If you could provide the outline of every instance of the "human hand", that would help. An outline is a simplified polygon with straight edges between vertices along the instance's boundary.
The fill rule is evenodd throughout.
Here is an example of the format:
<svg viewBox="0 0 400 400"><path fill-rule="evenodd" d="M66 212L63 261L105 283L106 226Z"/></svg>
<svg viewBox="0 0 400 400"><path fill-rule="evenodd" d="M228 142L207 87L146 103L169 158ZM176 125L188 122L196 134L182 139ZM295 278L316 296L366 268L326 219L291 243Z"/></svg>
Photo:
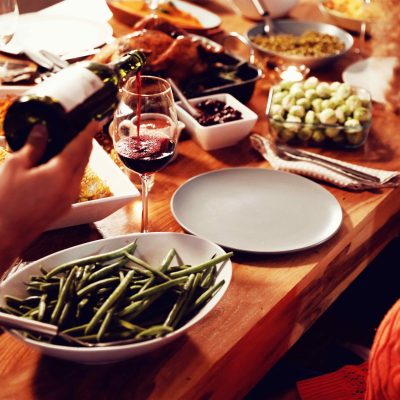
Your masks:
<svg viewBox="0 0 400 400"><path fill-rule="evenodd" d="M46 143L46 130L41 126L36 126L32 131L25 146L20 150L14 153L8 158L0 169L0 271L8 265L36 238L54 221L68 210L78 197L82 178L91 152L93 136L100 128L100 124L93 121L65 147L63 151L51 159L47 163L36 166L43 154Z"/></svg>

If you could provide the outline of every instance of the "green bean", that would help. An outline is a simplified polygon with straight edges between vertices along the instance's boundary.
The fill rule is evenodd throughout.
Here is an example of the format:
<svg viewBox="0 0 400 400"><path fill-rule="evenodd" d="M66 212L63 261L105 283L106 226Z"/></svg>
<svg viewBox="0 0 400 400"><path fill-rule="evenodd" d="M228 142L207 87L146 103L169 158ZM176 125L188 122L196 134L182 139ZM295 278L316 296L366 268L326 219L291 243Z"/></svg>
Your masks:
<svg viewBox="0 0 400 400"><path fill-rule="evenodd" d="M169 280L158 285L156 285L152 287L141 292L135 294L130 297L129 298L130 301L136 301L157 293L158 292L163 292L168 289L172 287L180 285L186 281L187 277L180 277L180 278Z"/></svg>
<svg viewBox="0 0 400 400"><path fill-rule="evenodd" d="M189 313L199 308L212 298L223 285L226 282L223 280L208 289L198 297L194 303L189 311Z"/></svg>
<svg viewBox="0 0 400 400"><path fill-rule="evenodd" d="M55 268L48 273L47 272L46 278L48 278L69 270L75 266L90 263L106 261L112 260L124 254L124 253L128 254L136 249L136 241L129 244L119 249L106 253L91 256L65 263Z"/></svg>
<svg viewBox="0 0 400 400"><path fill-rule="evenodd" d="M113 278L108 278L101 280L95 282L87 286L86 286L78 291L77 294L78 299L81 299L88 294L97 290L101 288L108 287L115 283L120 281L121 280L117 277L111 277Z"/></svg>
<svg viewBox="0 0 400 400"><path fill-rule="evenodd" d="M45 314L46 310L47 293L45 293L41 296L38 310L39 310L38 315L38 321L43 321L44 319Z"/></svg>
<svg viewBox="0 0 400 400"><path fill-rule="evenodd" d="M107 312L105 317L100 326L100 328L97 334L96 338L97 342L101 342L105 333L109 326L111 322L115 309L114 307L108 311Z"/></svg>
<svg viewBox="0 0 400 400"><path fill-rule="evenodd" d="M167 281L172 279L162 272L152 267L148 264L142 260L126 252L124 253L126 257L133 262L149 271L153 274Z"/></svg>
<svg viewBox="0 0 400 400"><path fill-rule="evenodd" d="M217 272L215 264L208 269L203 272L203 276L201 280L200 285L202 288L207 289L212 285Z"/></svg>
<svg viewBox="0 0 400 400"><path fill-rule="evenodd" d="M85 331L85 334L90 334L91 332L107 311L123 296L129 285L131 280L134 272L130 270L123 280L104 303L103 303L99 309L95 314L89 323L89 324Z"/></svg>
<svg viewBox="0 0 400 400"><path fill-rule="evenodd" d="M130 331L142 331L145 329L139 326L140 325L133 324L130 322L126 320L122 319L118 319L117 321L119 325L126 329Z"/></svg>
<svg viewBox="0 0 400 400"><path fill-rule="evenodd" d="M88 324L82 324L84 325L77 326L63 330L62 329L61 333L73 335L74 334L81 332L83 333L86 328Z"/></svg>
<svg viewBox="0 0 400 400"><path fill-rule="evenodd" d="M144 330L136 335L135 338L141 340L146 339L144 338L160 335L167 333L171 333L173 330L173 328L169 326L163 325L156 325Z"/></svg>
<svg viewBox="0 0 400 400"><path fill-rule="evenodd" d="M176 254L176 250L175 249L171 249L166 255L161 264L160 268L160 272L165 272L168 268Z"/></svg>
<svg viewBox="0 0 400 400"><path fill-rule="evenodd" d="M174 278L176 278L194 273L200 272L208 268L221 262L225 261L230 258L233 254L233 252L230 252L225 254L218 257L213 258L208 261L203 263L196 266L193 266L183 270L174 272L171 272L170 276Z"/></svg>
<svg viewBox="0 0 400 400"><path fill-rule="evenodd" d="M65 323L69 315L70 311L72 307L72 302L70 301L68 301L64 306L61 313L58 323L58 326L62 326L66 324Z"/></svg>
<svg viewBox="0 0 400 400"><path fill-rule="evenodd" d="M53 324L57 324L59 318L63 308L65 301L69 295L69 291L73 282L77 267L73 267L73 268L67 278L66 277L65 285L61 286L61 282L60 285L60 290L57 302L55 307L51 315L50 322Z"/></svg>
<svg viewBox="0 0 400 400"><path fill-rule="evenodd" d="M23 316L21 315L25 314L18 309L16 309L13 307L6 305L7 306L3 306L2 309L3 311L9 314L17 315L18 316Z"/></svg>
<svg viewBox="0 0 400 400"><path fill-rule="evenodd" d="M8 296L5 296L5 301L7 305L14 308L18 308L19 307L23 304L24 304L24 300L10 295L6 295Z"/></svg>
<svg viewBox="0 0 400 400"><path fill-rule="evenodd" d="M119 270L119 267L125 263L125 259L118 261L102 268L94 272L90 275L88 279L88 283L91 283L100 279L102 279L106 277Z"/></svg>

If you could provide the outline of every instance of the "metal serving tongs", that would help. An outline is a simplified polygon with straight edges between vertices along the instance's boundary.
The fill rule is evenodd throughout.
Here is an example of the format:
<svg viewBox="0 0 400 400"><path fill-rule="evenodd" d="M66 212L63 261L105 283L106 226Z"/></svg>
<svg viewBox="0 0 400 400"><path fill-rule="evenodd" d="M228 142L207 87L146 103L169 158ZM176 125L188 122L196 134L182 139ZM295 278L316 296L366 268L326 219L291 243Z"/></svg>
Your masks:
<svg viewBox="0 0 400 400"><path fill-rule="evenodd" d="M273 22L269 12L268 8L265 4L266 0L252 0L253 3L257 11L264 19L264 23L263 32L265 36L269 36L273 34Z"/></svg>
<svg viewBox="0 0 400 400"><path fill-rule="evenodd" d="M128 344L138 342L138 339L133 338L99 343L95 343L84 341L59 331L58 327L55 325L33 320L26 318L13 315L2 312L0 312L0 326L8 330L12 330L14 334L22 339L25 339L20 331L21 330L43 335L51 338L58 337L72 344L78 345L82 347L108 347Z"/></svg>

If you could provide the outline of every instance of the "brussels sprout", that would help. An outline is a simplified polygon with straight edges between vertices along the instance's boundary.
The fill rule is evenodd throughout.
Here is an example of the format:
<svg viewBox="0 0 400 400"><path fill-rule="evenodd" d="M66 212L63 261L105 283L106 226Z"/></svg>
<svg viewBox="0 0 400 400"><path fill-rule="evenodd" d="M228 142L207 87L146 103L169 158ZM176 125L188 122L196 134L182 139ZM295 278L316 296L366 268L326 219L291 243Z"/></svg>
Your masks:
<svg viewBox="0 0 400 400"><path fill-rule="evenodd" d="M334 81L336 82L332 82L330 85L330 88L332 92L336 92L341 85L341 83L337 81Z"/></svg>
<svg viewBox="0 0 400 400"><path fill-rule="evenodd" d="M325 140L325 136L323 132L320 130L314 130L314 131L312 135L312 140L317 143L320 143L324 141Z"/></svg>
<svg viewBox="0 0 400 400"><path fill-rule="evenodd" d="M362 105L360 98L356 95L352 95L346 99L346 104L349 108L351 112L354 112L355 109L361 107Z"/></svg>
<svg viewBox="0 0 400 400"><path fill-rule="evenodd" d="M348 98L351 95L352 91L351 86L345 83L343 84L341 84L335 93L335 95L336 95L344 100Z"/></svg>
<svg viewBox="0 0 400 400"><path fill-rule="evenodd" d="M326 128L324 133L328 138L332 139L338 135L340 131L341 130L337 128L333 128L329 127L331 128Z"/></svg>
<svg viewBox="0 0 400 400"><path fill-rule="evenodd" d="M318 98L318 95L316 91L314 90L316 89L307 89L305 92L305 98L310 100L310 101L314 99Z"/></svg>
<svg viewBox="0 0 400 400"><path fill-rule="evenodd" d="M345 116L350 116L351 114L351 112L349 108L346 104L343 104L341 105L335 109L337 110L341 110Z"/></svg>
<svg viewBox="0 0 400 400"><path fill-rule="evenodd" d="M291 115L296 116L301 118L302 117L305 115L305 111L303 107L298 105L295 105L290 108L289 113Z"/></svg>
<svg viewBox="0 0 400 400"><path fill-rule="evenodd" d="M362 131L358 131L358 132L351 133L347 132L347 136L346 137L348 142L353 145L360 145L364 140L365 139L364 134Z"/></svg>
<svg viewBox="0 0 400 400"><path fill-rule="evenodd" d="M272 118L272 120L278 122L284 122L285 120L283 116L281 115L275 114L277 115L273 115Z"/></svg>
<svg viewBox="0 0 400 400"><path fill-rule="evenodd" d="M345 112L344 111L343 106L336 108L335 111L336 116L337 120L340 124L343 124L345 122L346 118Z"/></svg>
<svg viewBox="0 0 400 400"><path fill-rule="evenodd" d="M312 127L303 127L297 134L297 136L300 140L305 141L307 141L311 139L313 132L313 131Z"/></svg>
<svg viewBox="0 0 400 400"><path fill-rule="evenodd" d="M272 99L272 103L275 104L281 104L282 101L285 96L286 98L286 96L288 92L274 92Z"/></svg>
<svg viewBox="0 0 400 400"><path fill-rule="evenodd" d="M348 133L361 131L362 129L362 127L359 121L355 119L348 119L344 124Z"/></svg>
<svg viewBox="0 0 400 400"><path fill-rule="evenodd" d="M317 86L319 82L319 80L315 77L309 77L304 83L303 85L306 90L309 89L315 89Z"/></svg>
<svg viewBox="0 0 400 400"><path fill-rule="evenodd" d="M363 90L360 90L357 94L360 100L361 100L362 106L367 107L369 107L370 103L371 103L371 99L370 95L367 91Z"/></svg>
<svg viewBox="0 0 400 400"><path fill-rule="evenodd" d="M303 96L305 95L301 84L297 83L294 83L290 89L289 93L297 99L305 97Z"/></svg>
<svg viewBox="0 0 400 400"><path fill-rule="evenodd" d="M319 118L322 124L330 124L332 125L336 123L337 121L337 119L336 114L334 110L330 108L326 108L328 109L322 110L319 114Z"/></svg>
<svg viewBox="0 0 400 400"><path fill-rule="evenodd" d="M335 95L334 95L328 100L331 102L332 108L336 108L342 105L343 101L339 96Z"/></svg>
<svg viewBox="0 0 400 400"><path fill-rule="evenodd" d="M290 89L294 82L288 81L283 81L281 82L280 82L278 86L279 86L280 90L288 90L286 91L290 90Z"/></svg>
<svg viewBox="0 0 400 400"><path fill-rule="evenodd" d="M293 139L295 135L295 132L289 129L281 129L278 134L279 138L283 141L285 142L289 141Z"/></svg>
<svg viewBox="0 0 400 400"><path fill-rule="evenodd" d="M331 138L332 141L339 144L344 142L345 141L345 137L343 133L343 132L340 131L337 135Z"/></svg>
<svg viewBox="0 0 400 400"><path fill-rule="evenodd" d="M323 110L321 105L323 100L319 98L312 100L312 107L315 112L318 113Z"/></svg>
<svg viewBox="0 0 400 400"><path fill-rule="evenodd" d="M353 118L360 121L361 122L366 122L370 120L371 118L371 114L370 110L364 107L359 107L355 109L353 114Z"/></svg>
<svg viewBox="0 0 400 400"><path fill-rule="evenodd" d="M305 123L310 124L314 124L318 122L318 120L314 111L310 110L306 112L305 119Z"/></svg>
<svg viewBox="0 0 400 400"><path fill-rule="evenodd" d="M283 116L285 112L284 108L279 104L273 104L270 109L270 114L272 117L273 118L278 115L283 117Z"/></svg>
<svg viewBox="0 0 400 400"><path fill-rule="evenodd" d="M295 97L289 94L290 95L285 96L282 101L282 105L284 109L288 111L294 104L295 106L295 101L296 101Z"/></svg>
<svg viewBox="0 0 400 400"><path fill-rule="evenodd" d="M335 108L330 99L326 99L321 102L321 108L322 110L332 108L332 109Z"/></svg>
<svg viewBox="0 0 400 400"><path fill-rule="evenodd" d="M316 88L316 92L320 98L326 98L330 97L330 91L329 84L325 82L322 82L318 84Z"/></svg>
<svg viewBox="0 0 400 400"><path fill-rule="evenodd" d="M301 106L306 110L310 108L311 106L311 101L306 98L301 98L296 101L296 105Z"/></svg>
<svg viewBox="0 0 400 400"><path fill-rule="evenodd" d="M293 132L297 132L300 130L301 126L301 118L296 116L292 115L289 114L286 119L286 124L285 122L283 126L287 129Z"/></svg>

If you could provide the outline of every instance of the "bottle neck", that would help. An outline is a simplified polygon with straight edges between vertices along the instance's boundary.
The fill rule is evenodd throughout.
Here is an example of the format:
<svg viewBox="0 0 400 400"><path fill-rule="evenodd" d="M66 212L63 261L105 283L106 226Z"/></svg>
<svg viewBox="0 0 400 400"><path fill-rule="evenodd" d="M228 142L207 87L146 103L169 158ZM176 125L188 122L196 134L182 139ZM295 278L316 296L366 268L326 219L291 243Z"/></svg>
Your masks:
<svg viewBox="0 0 400 400"><path fill-rule="evenodd" d="M108 64L110 67L114 69L118 76L121 85L131 76L136 75L141 69L146 61L146 57L144 53L138 50L134 50L126 54L120 59L115 63Z"/></svg>

